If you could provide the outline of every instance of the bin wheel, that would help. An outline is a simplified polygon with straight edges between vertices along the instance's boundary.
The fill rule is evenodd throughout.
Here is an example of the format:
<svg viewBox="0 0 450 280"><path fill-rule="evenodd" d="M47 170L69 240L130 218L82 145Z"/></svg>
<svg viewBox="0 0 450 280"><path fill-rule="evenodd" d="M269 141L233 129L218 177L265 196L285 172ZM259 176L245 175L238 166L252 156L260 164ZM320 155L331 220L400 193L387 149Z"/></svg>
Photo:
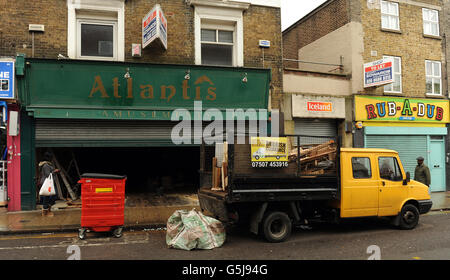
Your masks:
<svg viewBox="0 0 450 280"><path fill-rule="evenodd" d="M79 239L84 240L86 237L86 229L82 228L80 229L79 230L78 235Z"/></svg>
<svg viewBox="0 0 450 280"><path fill-rule="evenodd" d="M119 238L122 236L123 231L123 227L118 227L114 229L113 234L114 237Z"/></svg>

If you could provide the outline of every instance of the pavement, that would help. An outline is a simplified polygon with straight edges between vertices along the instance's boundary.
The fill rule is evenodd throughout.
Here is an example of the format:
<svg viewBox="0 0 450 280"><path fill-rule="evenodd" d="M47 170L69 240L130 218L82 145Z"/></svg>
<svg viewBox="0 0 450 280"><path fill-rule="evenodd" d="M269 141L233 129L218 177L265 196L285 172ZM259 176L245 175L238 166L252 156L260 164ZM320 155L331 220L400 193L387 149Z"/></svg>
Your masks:
<svg viewBox="0 0 450 280"><path fill-rule="evenodd" d="M0 207L0 234L16 234L21 233L44 232L77 231L81 226L81 208L69 209L57 209L53 211L54 217L46 217L41 215L41 210L24 211L8 212L5 207ZM192 210L193 208L200 209L198 201L191 201L190 203L182 205L166 206L127 207L125 207L125 217L124 226L125 230L130 229L141 229L164 228L169 217L177 210ZM430 194L433 202L431 212L450 210L450 192L438 192Z"/></svg>

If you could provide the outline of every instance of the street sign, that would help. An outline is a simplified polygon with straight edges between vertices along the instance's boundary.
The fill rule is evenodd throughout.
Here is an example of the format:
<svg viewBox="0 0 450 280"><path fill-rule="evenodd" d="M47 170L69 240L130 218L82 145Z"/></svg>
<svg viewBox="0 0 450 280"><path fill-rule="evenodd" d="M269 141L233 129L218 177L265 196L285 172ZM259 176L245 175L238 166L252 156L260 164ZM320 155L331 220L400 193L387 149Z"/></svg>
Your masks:
<svg viewBox="0 0 450 280"><path fill-rule="evenodd" d="M156 4L150 12L143 18L142 23L142 48L144 48L156 40L158 40L165 49L167 49L167 21L165 17L159 4Z"/></svg>
<svg viewBox="0 0 450 280"><path fill-rule="evenodd" d="M392 58L386 58L364 64L364 88L369 87L378 86L388 84L394 82L394 77L393 72L394 62Z"/></svg>
<svg viewBox="0 0 450 280"><path fill-rule="evenodd" d="M8 60L0 60L0 99L14 99L14 76L15 78L14 69L14 61Z"/></svg>

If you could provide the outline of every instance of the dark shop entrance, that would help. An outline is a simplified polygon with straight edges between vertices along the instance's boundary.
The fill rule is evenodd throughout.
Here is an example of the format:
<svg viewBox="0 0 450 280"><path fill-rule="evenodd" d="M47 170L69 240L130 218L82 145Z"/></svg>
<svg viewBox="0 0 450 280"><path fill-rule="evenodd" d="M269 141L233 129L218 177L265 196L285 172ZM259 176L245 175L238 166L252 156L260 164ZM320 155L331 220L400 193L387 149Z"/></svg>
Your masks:
<svg viewBox="0 0 450 280"><path fill-rule="evenodd" d="M70 185L79 200L81 193L80 187L77 182L83 173L99 173L121 175L127 175L125 207L136 207L195 204L197 200L196 193L199 187L200 147L192 145L174 145L171 140L171 131L176 122L164 121L128 121L53 119L37 119L35 128L36 144L36 175L39 176L38 166L46 151L52 151L62 171L57 175L62 195L60 199L68 201L73 200L67 185Z"/></svg>

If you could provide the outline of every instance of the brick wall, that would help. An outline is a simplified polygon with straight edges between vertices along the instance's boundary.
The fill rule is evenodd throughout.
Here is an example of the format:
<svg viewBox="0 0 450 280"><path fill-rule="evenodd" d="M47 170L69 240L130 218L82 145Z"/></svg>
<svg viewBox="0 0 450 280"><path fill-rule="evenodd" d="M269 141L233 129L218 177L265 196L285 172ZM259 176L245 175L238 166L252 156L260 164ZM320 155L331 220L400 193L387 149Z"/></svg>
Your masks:
<svg viewBox="0 0 450 280"><path fill-rule="evenodd" d="M349 9L348 0L332 0L326 2L313 13L305 17L299 22L286 29L283 33L283 58L292 59L298 59L298 50L314 41L344 25L349 22ZM298 63L292 62L285 62L284 66L288 68L297 68Z"/></svg>
<svg viewBox="0 0 450 280"><path fill-rule="evenodd" d="M194 7L190 6L183 0L134 0L125 2L125 61L148 63L193 64L195 60L194 37ZM25 53L27 57L32 57L32 39L31 34L28 30L28 24L40 24L45 25L45 32L36 32L34 40L34 57L56 59L59 54L67 56L67 5L65 0L29 0L5 1L1 0L0 5L0 56L14 56L18 53ZM282 97L282 62L280 9L253 5L243 13L244 25L244 67L263 67L272 69L272 108L279 108L279 104ZM142 19L157 3L161 5L168 22L168 46L167 50L154 46L149 46L142 50L142 58L131 57L131 47L133 43L141 43L141 27ZM264 50L264 65L262 57L262 49L257 45L260 39L271 40L271 47Z"/></svg>
<svg viewBox="0 0 450 280"><path fill-rule="evenodd" d="M384 93L383 87L372 88L364 90L363 94L426 97L425 90L425 60L436 60L442 62L442 73L445 73L445 58L442 46L443 42L443 38L431 38L423 36L422 6L418 5L413 5L403 2L399 2L400 32L390 32L381 30L381 13L380 9L374 8L369 8L365 4L366 0L360 0L362 3L362 12L364 36L364 51L363 58L365 62L374 61L381 58L385 55L397 56L401 57L402 77L402 94L396 94ZM443 2L436 0L424 0L415 2L440 6ZM376 51L376 56L371 56L371 51ZM444 93L447 85L443 83L443 91ZM440 12L440 17L442 21L442 12ZM442 28L440 34L442 37Z"/></svg>

